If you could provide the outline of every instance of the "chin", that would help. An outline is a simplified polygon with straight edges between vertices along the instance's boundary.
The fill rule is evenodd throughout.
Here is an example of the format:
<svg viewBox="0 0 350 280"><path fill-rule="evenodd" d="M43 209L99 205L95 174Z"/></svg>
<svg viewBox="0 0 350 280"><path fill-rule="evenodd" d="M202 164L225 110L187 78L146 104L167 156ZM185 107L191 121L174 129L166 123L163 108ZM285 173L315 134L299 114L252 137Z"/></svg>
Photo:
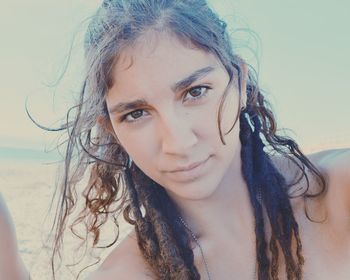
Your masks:
<svg viewBox="0 0 350 280"><path fill-rule="evenodd" d="M174 183L167 185L172 187L165 188L170 197L174 198L175 200L179 199L188 200L205 200L211 197L216 191L219 184L219 180L215 180L215 178L209 179L207 177L203 180L200 180L188 183Z"/></svg>

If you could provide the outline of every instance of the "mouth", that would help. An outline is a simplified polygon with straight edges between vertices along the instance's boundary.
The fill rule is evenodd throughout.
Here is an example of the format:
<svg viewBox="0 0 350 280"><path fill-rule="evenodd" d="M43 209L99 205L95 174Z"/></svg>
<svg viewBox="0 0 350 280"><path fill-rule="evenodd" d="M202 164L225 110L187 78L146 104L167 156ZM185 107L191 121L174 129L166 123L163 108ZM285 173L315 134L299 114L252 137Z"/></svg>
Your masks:
<svg viewBox="0 0 350 280"><path fill-rule="evenodd" d="M205 174L205 168L207 165L207 163L211 157L210 155L209 157L202 161L196 162L186 166L179 167L171 171L166 172L168 175L172 180L184 182L188 181L192 181L200 177Z"/></svg>
<svg viewBox="0 0 350 280"><path fill-rule="evenodd" d="M194 169L202 164L207 160L208 160L209 157L204 160L197 162L195 162L186 166L179 167L173 170L167 172L172 173L177 173L185 171L189 171L193 169Z"/></svg>

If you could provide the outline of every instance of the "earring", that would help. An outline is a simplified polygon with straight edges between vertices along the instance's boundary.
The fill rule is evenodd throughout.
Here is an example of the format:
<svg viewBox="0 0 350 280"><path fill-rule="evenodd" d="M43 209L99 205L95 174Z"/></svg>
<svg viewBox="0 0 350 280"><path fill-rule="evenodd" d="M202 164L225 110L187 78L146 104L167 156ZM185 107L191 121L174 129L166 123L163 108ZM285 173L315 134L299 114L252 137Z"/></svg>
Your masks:
<svg viewBox="0 0 350 280"><path fill-rule="evenodd" d="M129 155L128 160L128 168L130 169L132 165L133 161L131 157Z"/></svg>

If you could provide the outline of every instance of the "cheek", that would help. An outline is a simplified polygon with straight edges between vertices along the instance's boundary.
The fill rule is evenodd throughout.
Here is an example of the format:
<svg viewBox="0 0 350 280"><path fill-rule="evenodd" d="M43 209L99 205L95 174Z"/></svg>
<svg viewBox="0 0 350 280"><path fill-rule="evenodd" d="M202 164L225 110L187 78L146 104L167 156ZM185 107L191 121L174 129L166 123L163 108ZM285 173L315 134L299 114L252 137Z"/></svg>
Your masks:
<svg viewBox="0 0 350 280"><path fill-rule="evenodd" d="M235 121L238 110L238 105L239 101L238 92L232 90L227 96L224 103L221 108L221 119L219 123L219 108L221 100L221 96L215 100L212 104L199 114L197 114L194 123L195 130L200 139L207 141L209 140L213 145L215 142L217 147L221 147L222 143L220 137L220 132L218 126L220 122L221 128L221 132L226 142L230 142L231 143L236 140L239 129L239 120L238 120L229 134L225 135L232 127Z"/></svg>
<svg viewBox="0 0 350 280"><path fill-rule="evenodd" d="M141 129L139 130L136 129L134 132L127 131L122 128L120 130L116 129L115 132L118 138L121 145L124 149L137 165L141 168L145 165L150 165L150 160L155 154L155 146L156 140L153 134Z"/></svg>
<svg viewBox="0 0 350 280"><path fill-rule="evenodd" d="M239 126L238 119L236 123L235 122L236 118L239 108L239 93L234 90L232 90L228 95L226 98L222 107L221 122L221 126L222 134L224 135L230 131L231 129L231 131L227 136L231 134L236 134L233 132L239 130Z"/></svg>

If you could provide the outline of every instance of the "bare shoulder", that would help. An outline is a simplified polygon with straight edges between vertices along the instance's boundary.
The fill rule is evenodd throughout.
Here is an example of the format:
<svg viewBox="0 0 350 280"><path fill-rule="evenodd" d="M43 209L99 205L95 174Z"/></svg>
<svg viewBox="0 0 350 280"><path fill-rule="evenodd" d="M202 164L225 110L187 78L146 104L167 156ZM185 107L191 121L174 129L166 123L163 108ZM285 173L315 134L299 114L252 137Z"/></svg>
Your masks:
<svg viewBox="0 0 350 280"><path fill-rule="evenodd" d="M143 259L138 247L135 233L133 230L110 254L101 265L98 270L91 274L86 280L122 280L126 279L131 280L149 280L153 279L151 273L147 267Z"/></svg>
<svg viewBox="0 0 350 280"><path fill-rule="evenodd" d="M331 168L335 171L338 170L343 171L344 168L349 168L350 160L350 148L345 148L341 149L334 149L326 150L315 153L308 155L309 158L313 161L323 166L328 166L326 167ZM346 170L349 171L349 169Z"/></svg>
<svg viewBox="0 0 350 280"><path fill-rule="evenodd" d="M343 192L344 195L348 194L347 197L349 197L350 193L350 148L346 149L337 149L327 150L312 154L308 155L308 158L319 168L325 171L328 178L329 191L332 191L332 189L337 188L337 191Z"/></svg>
<svg viewBox="0 0 350 280"><path fill-rule="evenodd" d="M349 218L350 216L350 149L331 149L305 155L324 177L327 185L323 196L319 196L319 206L323 205L332 212L334 216L348 214ZM299 177L302 176L302 170L296 165L302 163L295 158L293 160L281 155L271 157L271 159L276 167L285 177L288 183L296 182ZM312 194L319 193L320 187L314 175L309 170L305 170L308 177L309 186L307 193ZM292 194L302 193L306 190L307 182L304 176L298 184L292 188ZM294 206L295 204L295 209L304 209L304 204L303 199L296 198L291 201ZM301 190L300 191L293 192L295 190Z"/></svg>
<svg viewBox="0 0 350 280"><path fill-rule="evenodd" d="M311 162L321 173L332 181L338 184L349 184L350 180L350 148L346 149L334 149L321 151L314 153L306 155L306 156ZM292 160L280 155L271 157L274 164L286 177L287 181L294 180L298 173L300 175L300 170L295 163L300 163L300 161L294 158L295 161Z"/></svg>
<svg viewBox="0 0 350 280"><path fill-rule="evenodd" d="M322 168L326 174L327 178L327 184L326 205L332 226L343 230L348 235L349 231L350 211L350 149L334 149L332 150L328 150L312 154L308 156L313 163L319 168Z"/></svg>
<svg viewBox="0 0 350 280"><path fill-rule="evenodd" d="M337 194L345 200L345 202L350 210L350 148L345 149L338 149L328 150L317 153L310 155L310 158L319 166L325 169L328 175L329 183L329 191ZM333 202L336 204L336 201Z"/></svg>

